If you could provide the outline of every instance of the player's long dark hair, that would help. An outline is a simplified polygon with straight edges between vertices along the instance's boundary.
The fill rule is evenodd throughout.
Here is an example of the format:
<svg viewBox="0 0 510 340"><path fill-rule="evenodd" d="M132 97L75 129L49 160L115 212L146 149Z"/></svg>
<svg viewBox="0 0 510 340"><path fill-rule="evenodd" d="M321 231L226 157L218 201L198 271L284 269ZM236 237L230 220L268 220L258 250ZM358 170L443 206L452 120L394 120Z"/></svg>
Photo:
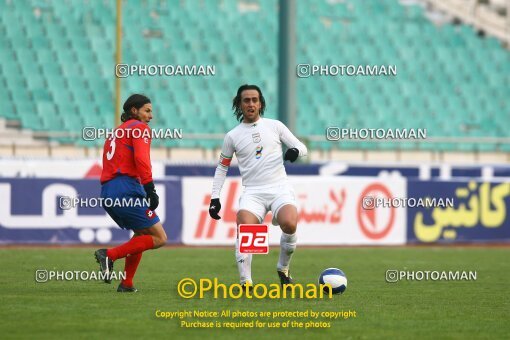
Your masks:
<svg viewBox="0 0 510 340"><path fill-rule="evenodd" d="M238 90L237 89L237 94L234 98L233 101L232 109L234 110L234 114L240 123L243 119L243 113L241 107L241 95L243 91L248 90L255 90L258 92L259 96L260 104L261 102L260 116L263 116L265 109L266 106L265 99L259 87L255 85L250 85L247 84L240 86Z"/></svg>
<svg viewBox="0 0 510 340"><path fill-rule="evenodd" d="M138 110L146 104L151 103L150 99L144 95L138 94L132 94L125 102L123 105L123 112L121 115L121 121L124 122L132 118L131 108L134 107Z"/></svg>

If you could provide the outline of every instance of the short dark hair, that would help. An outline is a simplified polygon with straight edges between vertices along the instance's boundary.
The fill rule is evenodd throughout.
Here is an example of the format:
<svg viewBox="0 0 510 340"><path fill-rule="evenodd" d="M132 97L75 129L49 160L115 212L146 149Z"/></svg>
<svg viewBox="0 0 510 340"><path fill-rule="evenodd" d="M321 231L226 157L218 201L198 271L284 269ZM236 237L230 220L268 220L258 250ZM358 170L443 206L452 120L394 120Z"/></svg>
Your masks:
<svg viewBox="0 0 510 340"><path fill-rule="evenodd" d="M146 104L151 103L150 99L146 96L141 94L132 94L125 102L123 105L123 112L121 115L121 121L124 122L130 119L131 119L131 108L136 107L134 108L139 109L142 107Z"/></svg>
<svg viewBox="0 0 510 340"><path fill-rule="evenodd" d="M257 91L259 95L259 99L261 103L260 116L263 116L266 106L265 99L260 89L257 85L253 85L245 84L238 88L237 93L233 100L232 110L233 109L234 110L234 114L239 122L243 121L243 113L241 107L241 95L243 91L248 90L255 90Z"/></svg>

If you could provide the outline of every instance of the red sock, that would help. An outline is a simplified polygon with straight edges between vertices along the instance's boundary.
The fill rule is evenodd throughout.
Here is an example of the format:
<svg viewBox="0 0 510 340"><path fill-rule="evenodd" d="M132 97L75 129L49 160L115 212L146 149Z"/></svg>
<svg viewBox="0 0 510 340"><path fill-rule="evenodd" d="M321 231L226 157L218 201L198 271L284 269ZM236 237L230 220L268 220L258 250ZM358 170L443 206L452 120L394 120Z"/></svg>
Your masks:
<svg viewBox="0 0 510 340"><path fill-rule="evenodd" d="M133 285L133 278L135 274L143 253L141 251L141 253L130 255L125 258L125 267L126 279L122 281L122 285L125 287L132 287Z"/></svg>
<svg viewBox="0 0 510 340"><path fill-rule="evenodd" d="M133 237L127 242L117 247L113 248L107 250L107 256L114 261L120 258L124 258L128 255L134 255L153 248L154 244L152 236L148 235L140 235L142 236Z"/></svg>

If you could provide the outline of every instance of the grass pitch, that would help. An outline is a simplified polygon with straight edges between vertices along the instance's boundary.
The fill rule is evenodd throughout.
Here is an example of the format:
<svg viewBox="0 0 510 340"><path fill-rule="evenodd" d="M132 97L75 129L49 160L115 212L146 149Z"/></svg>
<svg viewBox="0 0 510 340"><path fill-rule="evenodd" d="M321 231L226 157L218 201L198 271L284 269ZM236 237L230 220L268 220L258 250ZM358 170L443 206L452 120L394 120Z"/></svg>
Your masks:
<svg viewBox="0 0 510 340"><path fill-rule="evenodd" d="M343 269L349 280L346 292L331 299L214 299L210 293L203 299L183 299L177 293L177 283L183 278L217 278L224 284L237 283L237 271L232 249L216 248L167 248L144 253L134 284L140 291L135 294L116 293L117 281L110 285L94 281L52 281L45 283L35 283L36 269L94 271L98 268L93 257L94 248L0 248L3 267L0 282L2 306L0 310L0 333L3 338L152 338L196 338L239 339L246 338L269 339L369 338L456 338L460 339L487 338L508 338L510 311L508 283L510 279L510 248L438 247L428 248L298 248L292 263L292 274L299 283L315 283L321 271L329 266ZM253 311L258 313L268 311L356 311L356 318L329 320L320 317L319 321L330 322L330 328L305 329L301 328L277 329L272 328L236 329L221 328L209 329L182 328L179 319L162 319L155 316L156 310L165 311ZM477 271L477 281L405 281L390 284L385 281L385 272L390 269L404 270ZM255 283L278 283L275 267L278 256L277 248L268 255L254 255L253 276ZM256 319L267 322L308 321L300 318L246 318L229 321L252 321ZM116 263L116 270L123 270L124 263L122 259ZM212 321L208 319L192 318L188 321ZM212 318L221 322L229 320Z"/></svg>

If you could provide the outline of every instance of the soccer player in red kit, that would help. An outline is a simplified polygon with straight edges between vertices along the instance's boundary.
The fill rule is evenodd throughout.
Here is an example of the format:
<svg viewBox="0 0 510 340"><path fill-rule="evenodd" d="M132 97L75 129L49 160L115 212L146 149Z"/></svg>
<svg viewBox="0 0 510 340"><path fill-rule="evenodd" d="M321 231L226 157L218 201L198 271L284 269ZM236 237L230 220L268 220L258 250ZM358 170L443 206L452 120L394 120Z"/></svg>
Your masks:
<svg viewBox="0 0 510 340"><path fill-rule="evenodd" d="M105 282L111 283L110 276L113 270L113 262L121 258L125 258L125 269L126 277L118 286L117 292L137 292L133 285L133 278L144 251L161 247L166 243L167 237L162 224L154 211L159 203L152 177L152 171L150 159L151 130L148 125L152 118L152 105L150 99L140 94L132 94L124 104L121 119L123 123L116 129L114 134L106 140L103 151L103 169L100 180L102 185L101 194L102 199L109 198L113 201L138 202L129 206L109 206L104 208L111 217L121 228L131 230L135 233L128 242L113 248L96 250L95 256L101 270L106 276Z"/></svg>

